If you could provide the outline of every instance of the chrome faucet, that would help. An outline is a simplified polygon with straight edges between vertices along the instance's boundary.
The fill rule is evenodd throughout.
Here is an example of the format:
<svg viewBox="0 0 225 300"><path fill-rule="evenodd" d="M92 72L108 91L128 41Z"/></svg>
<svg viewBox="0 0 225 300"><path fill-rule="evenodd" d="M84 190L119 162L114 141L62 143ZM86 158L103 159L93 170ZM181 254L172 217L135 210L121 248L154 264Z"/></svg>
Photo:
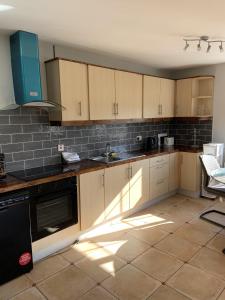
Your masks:
<svg viewBox="0 0 225 300"><path fill-rule="evenodd" d="M110 156L111 150L111 146L109 142L108 144L107 142L105 151L105 155L108 159Z"/></svg>

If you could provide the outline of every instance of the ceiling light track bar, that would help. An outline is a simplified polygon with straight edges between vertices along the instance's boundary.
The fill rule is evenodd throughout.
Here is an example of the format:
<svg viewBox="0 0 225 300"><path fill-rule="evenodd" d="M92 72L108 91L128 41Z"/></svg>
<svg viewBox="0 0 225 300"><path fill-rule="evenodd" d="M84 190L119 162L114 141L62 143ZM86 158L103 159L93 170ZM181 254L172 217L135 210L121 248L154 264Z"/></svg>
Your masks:
<svg viewBox="0 0 225 300"><path fill-rule="evenodd" d="M211 43L212 44L219 44L219 46L218 47L220 52L224 52L223 43L225 43L225 40L214 39L210 39L209 36L199 36L201 37L191 38L187 38L189 37L183 38L183 39L185 43L184 50L184 51L188 50L188 49L193 42L195 43L196 41L197 45L197 51L201 51L202 50L201 43L203 42L208 44L206 51L208 53L209 53L212 47Z"/></svg>

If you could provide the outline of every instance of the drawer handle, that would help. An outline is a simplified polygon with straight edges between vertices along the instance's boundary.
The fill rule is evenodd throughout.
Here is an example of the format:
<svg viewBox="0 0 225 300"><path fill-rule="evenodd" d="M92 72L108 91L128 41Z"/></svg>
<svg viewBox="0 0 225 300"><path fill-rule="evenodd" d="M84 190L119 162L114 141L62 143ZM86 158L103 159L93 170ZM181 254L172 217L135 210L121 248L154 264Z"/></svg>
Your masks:
<svg viewBox="0 0 225 300"><path fill-rule="evenodd" d="M78 102L79 108L79 115L82 116L82 103L80 102Z"/></svg>
<svg viewBox="0 0 225 300"><path fill-rule="evenodd" d="M162 184L164 181L164 179L157 181L157 185Z"/></svg>

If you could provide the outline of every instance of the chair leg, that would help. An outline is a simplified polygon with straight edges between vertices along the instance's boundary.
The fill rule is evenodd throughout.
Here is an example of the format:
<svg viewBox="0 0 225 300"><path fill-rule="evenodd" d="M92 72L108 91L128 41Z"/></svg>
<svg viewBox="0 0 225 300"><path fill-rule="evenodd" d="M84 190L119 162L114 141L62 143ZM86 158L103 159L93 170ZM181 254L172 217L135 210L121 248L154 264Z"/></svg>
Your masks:
<svg viewBox="0 0 225 300"><path fill-rule="evenodd" d="M224 197L220 196L219 198L219 202L222 202L220 203L224 202Z"/></svg>

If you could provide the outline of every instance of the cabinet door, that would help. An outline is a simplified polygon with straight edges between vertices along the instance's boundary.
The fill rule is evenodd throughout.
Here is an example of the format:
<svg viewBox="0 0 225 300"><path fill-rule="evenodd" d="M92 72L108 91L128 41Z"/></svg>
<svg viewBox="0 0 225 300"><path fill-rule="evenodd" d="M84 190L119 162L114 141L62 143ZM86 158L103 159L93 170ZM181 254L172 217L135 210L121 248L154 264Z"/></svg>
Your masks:
<svg viewBox="0 0 225 300"><path fill-rule="evenodd" d="M176 91L176 104L175 111L176 111L175 115L178 117L182 117L191 116L192 114L192 79L184 79L180 80L177 80Z"/></svg>
<svg viewBox="0 0 225 300"><path fill-rule="evenodd" d="M149 200L149 160L147 159L145 160L137 161L130 164L131 169L130 188L130 209L131 209L140 205Z"/></svg>
<svg viewBox="0 0 225 300"><path fill-rule="evenodd" d="M200 188L201 175L201 170L199 158L199 154L195 153L181 152L180 155L180 187L181 189L193 192L199 192Z"/></svg>
<svg viewBox="0 0 225 300"><path fill-rule="evenodd" d="M160 113L160 109L159 105L160 101L160 81L161 79L156 77L146 76L144 74L143 79L143 117L146 118L158 118Z"/></svg>
<svg viewBox="0 0 225 300"><path fill-rule="evenodd" d="M100 67L92 66L88 65L89 83L89 91L90 113L90 120L98 120L115 119L116 108L115 105L115 85L114 70L109 69Z"/></svg>
<svg viewBox="0 0 225 300"><path fill-rule="evenodd" d="M104 220L105 216L104 195L104 170L101 170L83 174L80 175L80 200L81 222L81 230L84 230L100 223Z"/></svg>
<svg viewBox="0 0 225 300"><path fill-rule="evenodd" d="M142 118L142 75L127 72L119 71L115 71L116 94L117 109L117 113L116 118L119 119L131 119Z"/></svg>
<svg viewBox="0 0 225 300"><path fill-rule="evenodd" d="M169 191L173 191L178 189L179 185L179 153L173 153L169 155Z"/></svg>
<svg viewBox="0 0 225 300"><path fill-rule="evenodd" d="M173 80L165 79L161 78L160 83L160 95L161 113L161 117L174 117L174 113L175 97L175 81Z"/></svg>
<svg viewBox="0 0 225 300"><path fill-rule="evenodd" d="M167 193L169 189L168 185L169 185L168 179L169 175L169 164L167 163L163 163L165 164L157 165L155 166L150 168L150 199L153 199Z"/></svg>
<svg viewBox="0 0 225 300"><path fill-rule="evenodd" d="M119 216L120 214L129 210L129 164L123 164L123 165L107 168L105 171L105 209L106 219L110 219L116 216Z"/></svg>
<svg viewBox="0 0 225 300"><path fill-rule="evenodd" d="M60 60L59 63L60 80L61 98L61 104L66 108L62 112L62 121L84 120L89 120L88 99L88 95L87 72L87 65L68 61Z"/></svg>

